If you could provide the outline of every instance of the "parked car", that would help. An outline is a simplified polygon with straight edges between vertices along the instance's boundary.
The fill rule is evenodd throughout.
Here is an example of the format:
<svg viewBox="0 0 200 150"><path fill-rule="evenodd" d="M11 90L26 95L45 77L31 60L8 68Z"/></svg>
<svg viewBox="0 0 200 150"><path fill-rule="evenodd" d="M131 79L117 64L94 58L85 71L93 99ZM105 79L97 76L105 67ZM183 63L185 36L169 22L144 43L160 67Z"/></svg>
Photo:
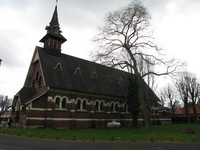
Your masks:
<svg viewBox="0 0 200 150"><path fill-rule="evenodd" d="M121 123L116 121L112 121L107 123L107 128L119 128L121 125Z"/></svg>

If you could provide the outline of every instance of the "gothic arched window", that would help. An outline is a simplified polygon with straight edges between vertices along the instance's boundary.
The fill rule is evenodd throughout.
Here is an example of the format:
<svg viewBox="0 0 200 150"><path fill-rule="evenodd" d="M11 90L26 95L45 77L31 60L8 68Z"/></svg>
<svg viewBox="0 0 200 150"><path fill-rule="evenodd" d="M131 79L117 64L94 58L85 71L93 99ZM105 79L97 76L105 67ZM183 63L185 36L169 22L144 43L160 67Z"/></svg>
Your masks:
<svg viewBox="0 0 200 150"><path fill-rule="evenodd" d="M119 110L119 106L117 102L115 105L115 111L118 112Z"/></svg>
<svg viewBox="0 0 200 150"><path fill-rule="evenodd" d="M102 101L100 104L100 111L103 111L103 105L104 105Z"/></svg>
<svg viewBox="0 0 200 150"><path fill-rule="evenodd" d="M60 106L60 99L61 98L57 97L55 103L55 108L59 108Z"/></svg>
<svg viewBox="0 0 200 150"><path fill-rule="evenodd" d="M38 87L41 87L42 77L40 75L38 83Z"/></svg>
<svg viewBox="0 0 200 150"><path fill-rule="evenodd" d="M62 107L63 109L66 108L66 104L67 102L66 98L63 98L62 103Z"/></svg>
<svg viewBox="0 0 200 150"><path fill-rule="evenodd" d="M95 111L98 111L99 102L97 101L96 100L95 107Z"/></svg>
<svg viewBox="0 0 200 150"><path fill-rule="evenodd" d="M80 98L77 102L77 109L80 110L81 108L81 102Z"/></svg>
<svg viewBox="0 0 200 150"><path fill-rule="evenodd" d="M114 111L114 103L111 103L111 111Z"/></svg>
<svg viewBox="0 0 200 150"><path fill-rule="evenodd" d="M84 99L82 106L83 110L86 110L87 101L85 100Z"/></svg>
<svg viewBox="0 0 200 150"><path fill-rule="evenodd" d="M39 72L37 72L36 75L36 83L38 80L39 76Z"/></svg>

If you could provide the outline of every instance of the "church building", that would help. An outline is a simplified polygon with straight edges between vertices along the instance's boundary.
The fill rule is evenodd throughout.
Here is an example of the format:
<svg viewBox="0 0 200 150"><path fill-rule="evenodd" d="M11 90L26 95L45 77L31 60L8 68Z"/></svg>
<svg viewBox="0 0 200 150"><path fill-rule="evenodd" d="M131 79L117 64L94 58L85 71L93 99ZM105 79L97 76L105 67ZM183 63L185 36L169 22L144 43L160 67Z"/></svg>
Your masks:
<svg viewBox="0 0 200 150"><path fill-rule="evenodd" d="M56 6L51 20L49 24L46 28L47 32L45 36L39 41L43 43L43 47L36 46L24 84L22 88L14 97L12 105L12 119L14 124L19 124L25 127L60 128L105 128L107 123L111 121L116 121L120 122L122 126L130 126L132 122L132 117L128 110L128 106L126 102L128 92L129 80L129 73L89 61L61 53L61 48L66 39L61 33ZM158 101L157 95L155 100Z"/></svg>

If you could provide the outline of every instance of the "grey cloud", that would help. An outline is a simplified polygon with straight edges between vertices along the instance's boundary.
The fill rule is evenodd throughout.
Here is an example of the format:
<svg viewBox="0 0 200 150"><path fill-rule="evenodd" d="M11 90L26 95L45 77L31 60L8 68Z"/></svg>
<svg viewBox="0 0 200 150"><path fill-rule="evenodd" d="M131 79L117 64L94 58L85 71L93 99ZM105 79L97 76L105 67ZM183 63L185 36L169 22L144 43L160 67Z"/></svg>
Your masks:
<svg viewBox="0 0 200 150"><path fill-rule="evenodd" d="M8 39L5 37L1 35L0 36L0 59L2 59L2 65L4 65L11 68L14 67L20 67L22 64L17 55L18 54L20 53L15 51L17 50L13 47L13 45L12 40Z"/></svg>
<svg viewBox="0 0 200 150"><path fill-rule="evenodd" d="M128 4L131 0L124 1L122 0L108 0L110 1L104 0L99 1L95 0L78 0L74 1L61 1L58 6L58 9L61 10L59 14L61 19L65 22L64 23L68 25L82 28L84 26L89 28L92 26L97 24L98 22L103 21L103 18L105 14L114 9L116 9L122 6L124 6ZM115 5L112 4L114 3Z"/></svg>

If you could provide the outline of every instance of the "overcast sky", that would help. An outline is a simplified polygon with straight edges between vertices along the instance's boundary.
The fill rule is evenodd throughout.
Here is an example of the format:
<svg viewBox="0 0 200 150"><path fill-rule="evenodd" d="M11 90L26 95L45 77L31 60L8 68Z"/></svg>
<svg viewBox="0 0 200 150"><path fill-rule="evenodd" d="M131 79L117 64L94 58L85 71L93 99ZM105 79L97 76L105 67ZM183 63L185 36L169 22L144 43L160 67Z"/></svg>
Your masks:
<svg viewBox="0 0 200 150"><path fill-rule="evenodd" d="M0 27L0 59L2 59L2 63L0 69L0 94L7 95L12 98L23 86L34 50L36 45L42 46L38 41L46 34L45 27L50 22L55 6L55 0L0 0L0 16L1 20ZM154 31L154 36L157 42L163 49L167 51L168 55L184 61L188 64L188 70L200 77L200 62L199 58L200 44L199 40L200 30L200 0L143 0L144 4L147 8L152 17L152 27ZM59 0L58 5L58 11L59 21L63 35L67 38L67 42L63 45L62 52L67 54L86 59L90 59L89 54L95 47L91 40L95 35L99 26L103 24L105 15L110 11L112 11L129 4L132 0Z"/></svg>

